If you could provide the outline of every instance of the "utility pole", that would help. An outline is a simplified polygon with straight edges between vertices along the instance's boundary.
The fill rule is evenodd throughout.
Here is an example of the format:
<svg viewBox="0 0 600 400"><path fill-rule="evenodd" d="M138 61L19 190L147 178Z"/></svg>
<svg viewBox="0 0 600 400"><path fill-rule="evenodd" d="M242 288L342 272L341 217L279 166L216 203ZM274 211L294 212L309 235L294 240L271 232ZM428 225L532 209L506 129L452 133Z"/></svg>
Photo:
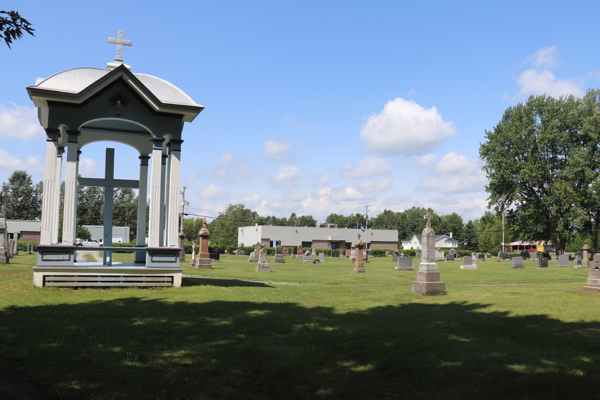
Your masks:
<svg viewBox="0 0 600 400"><path fill-rule="evenodd" d="M365 234L367 241L366 239L367 250L369 247L369 239L367 234L368 224L368 210L370 206L371 205L365 205Z"/></svg>

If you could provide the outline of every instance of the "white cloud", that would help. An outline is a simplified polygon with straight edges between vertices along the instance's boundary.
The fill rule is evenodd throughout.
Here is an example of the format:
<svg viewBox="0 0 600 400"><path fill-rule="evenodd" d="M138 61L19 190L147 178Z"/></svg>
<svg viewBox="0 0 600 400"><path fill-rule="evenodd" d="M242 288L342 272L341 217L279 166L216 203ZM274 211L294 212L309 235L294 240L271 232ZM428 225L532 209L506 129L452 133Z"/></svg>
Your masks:
<svg viewBox="0 0 600 400"><path fill-rule="evenodd" d="M81 157L79 163L79 172L82 176L93 177L96 175L97 169L97 164L94 160L87 158L85 158Z"/></svg>
<svg viewBox="0 0 600 400"><path fill-rule="evenodd" d="M527 63L531 63L533 67L548 68L550 69L556 66L556 56L557 50L556 46L550 46L541 48L534 53L528 55L525 62Z"/></svg>
<svg viewBox="0 0 600 400"><path fill-rule="evenodd" d="M558 79L555 74L551 71L557 64L557 50L556 46L542 47L533 54L529 54L523 64L530 64L531 68L521 72L516 81L520 92L511 98L513 99L529 95L540 95L545 94L557 98L563 95L572 95L580 97L584 95L583 86L583 79ZM509 97L505 95L504 97L507 101Z"/></svg>
<svg viewBox="0 0 600 400"><path fill-rule="evenodd" d="M228 196L226 192L221 191L215 186L211 184L206 187L201 188L198 192L198 193L201 198L208 199L222 199L227 197Z"/></svg>
<svg viewBox="0 0 600 400"><path fill-rule="evenodd" d="M574 95L580 97L584 95L582 80L572 79L557 79L555 75L549 70L541 70L529 69L521 73L517 79L517 84L520 90L516 97L533 94L538 95L545 94L557 98L563 95Z"/></svg>
<svg viewBox="0 0 600 400"><path fill-rule="evenodd" d="M247 182L251 180L253 166L245 156L235 157L229 153L225 153L220 156L220 160L213 169L212 178L215 180L230 184L240 182Z"/></svg>
<svg viewBox="0 0 600 400"><path fill-rule="evenodd" d="M487 180L484 171L482 170L478 159L470 159L464 155L460 155L455 152L449 152L444 156L440 162L436 164L431 168L426 176L419 181L418 188L429 191L451 194L479 191L483 190Z"/></svg>
<svg viewBox="0 0 600 400"><path fill-rule="evenodd" d="M36 108L31 107L14 105L10 108L0 105L0 136L27 141L39 140L45 136L44 131L38 120Z"/></svg>
<svg viewBox="0 0 600 400"><path fill-rule="evenodd" d="M263 153L266 157L280 159L285 158L287 151L289 151L292 146L292 143L283 142L271 139L264 143L263 148Z"/></svg>
<svg viewBox="0 0 600 400"><path fill-rule="evenodd" d="M225 153L220 156L220 160L218 164L218 166L225 166L230 165L233 159L233 155L229 153Z"/></svg>
<svg viewBox="0 0 600 400"><path fill-rule="evenodd" d="M341 191L333 194L331 195L331 199L335 201L344 201L359 200L365 198L365 195L357 190L356 188L346 188Z"/></svg>
<svg viewBox="0 0 600 400"><path fill-rule="evenodd" d="M427 166L434 160L435 156L435 155L431 153L420 156L419 155L416 159L417 166L421 168L423 168Z"/></svg>
<svg viewBox="0 0 600 400"><path fill-rule="evenodd" d="M368 193L376 192L380 192L386 190L390 188L392 184L392 179L383 179L378 182L376 182L369 180L364 181L359 184L359 189L364 192L370 192Z"/></svg>
<svg viewBox="0 0 600 400"><path fill-rule="evenodd" d="M407 95L411 96L412 95L416 94L416 90L413 88L414 89L410 89L407 93Z"/></svg>
<svg viewBox="0 0 600 400"><path fill-rule="evenodd" d="M361 139L367 142L369 149L381 154L422 154L432 149L434 145L439 143L448 137L457 134L451 122L445 122L436 107L425 108L412 100L406 100L402 98L397 98L388 102L379 114L372 114L361 129L360 134Z"/></svg>
<svg viewBox="0 0 600 400"><path fill-rule="evenodd" d="M286 186L293 186L296 184L296 180L298 173L298 167L295 165L277 165L278 174L273 177L273 181L274 183Z"/></svg>
<svg viewBox="0 0 600 400"><path fill-rule="evenodd" d="M38 156L29 156L24 160L9 154L6 150L0 149L0 170L14 171L15 170L25 170L31 173L39 173L43 172L44 168Z"/></svg>
<svg viewBox="0 0 600 400"><path fill-rule="evenodd" d="M320 175L319 178L319 183L322 184L326 184L330 182L330 178L326 175Z"/></svg>
<svg viewBox="0 0 600 400"><path fill-rule="evenodd" d="M390 171L391 167L384 158L368 156L366 156L357 164L347 163L342 166L342 173L343 177L359 179L370 178L376 176L385 174Z"/></svg>

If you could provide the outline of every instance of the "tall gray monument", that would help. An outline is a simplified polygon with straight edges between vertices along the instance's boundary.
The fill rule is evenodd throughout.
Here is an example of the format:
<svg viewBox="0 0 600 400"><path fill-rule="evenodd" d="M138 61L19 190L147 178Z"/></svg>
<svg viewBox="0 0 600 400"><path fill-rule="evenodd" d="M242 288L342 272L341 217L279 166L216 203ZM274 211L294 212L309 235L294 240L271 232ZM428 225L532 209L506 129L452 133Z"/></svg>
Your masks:
<svg viewBox="0 0 600 400"><path fill-rule="evenodd" d="M7 228L4 209L4 200L2 194L0 194L0 264L5 264L9 262L7 247L8 246L7 233Z"/></svg>
<svg viewBox="0 0 600 400"><path fill-rule="evenodd" d="M432 216L430 212L423 218L427 220L426 226L421 235L422 249L421 263L417 275L417 280L412 282L412 292L425 295L445 294L445 283L440 281L440 274L437 270L435 259L435 232L431 226Z"/></svg>

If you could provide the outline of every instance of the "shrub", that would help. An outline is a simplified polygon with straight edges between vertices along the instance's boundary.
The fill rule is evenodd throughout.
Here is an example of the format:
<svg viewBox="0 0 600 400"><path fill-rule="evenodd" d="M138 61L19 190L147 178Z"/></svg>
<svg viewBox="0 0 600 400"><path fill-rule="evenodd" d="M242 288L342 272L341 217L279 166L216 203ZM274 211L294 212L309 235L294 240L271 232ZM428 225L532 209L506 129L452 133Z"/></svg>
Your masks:
<svg viewBox="0 0 600 400"><path fill-rule="evenodd" d="M29 245L33 245L33 250L31 251L35 251L35 246L36 246L40 243L29 241L17 241L17 247L19 251L27 251L27 246Z"/></svg>

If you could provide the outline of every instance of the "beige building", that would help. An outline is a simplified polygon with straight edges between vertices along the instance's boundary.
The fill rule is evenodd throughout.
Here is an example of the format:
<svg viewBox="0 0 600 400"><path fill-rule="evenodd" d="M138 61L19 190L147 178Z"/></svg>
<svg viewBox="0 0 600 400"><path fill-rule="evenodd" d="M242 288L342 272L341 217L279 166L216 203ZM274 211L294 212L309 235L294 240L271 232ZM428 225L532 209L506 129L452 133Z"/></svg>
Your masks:
<svg viewBox="0 0 600 400"><path fill-rule="evenodd" d="M328 224L321 227L263 226L250 226L238 228L238 246L252 246L259 242L268 247L274 247L277 240L284 246L293 247L300 245L317 249L349 249L357 239L357 235L361 233L361 238L371 249L381 249L394 250L398 248L398 230L385 230L369 229L363 232L359 229L338 228L336 224Z"/></svg>

